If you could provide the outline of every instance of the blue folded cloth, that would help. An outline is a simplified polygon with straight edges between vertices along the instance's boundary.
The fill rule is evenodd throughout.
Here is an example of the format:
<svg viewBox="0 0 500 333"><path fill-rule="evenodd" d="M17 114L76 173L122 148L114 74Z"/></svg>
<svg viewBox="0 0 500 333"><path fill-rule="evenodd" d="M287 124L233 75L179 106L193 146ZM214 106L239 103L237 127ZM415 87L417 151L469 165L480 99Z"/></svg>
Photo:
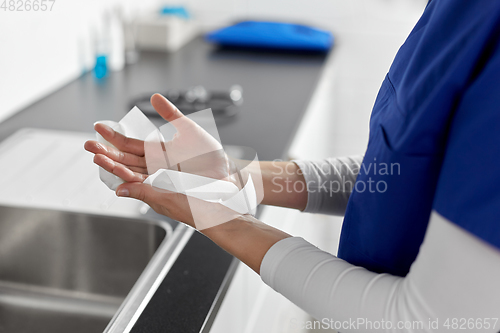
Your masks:
<svg viewBox="0 0 500 333"><path fill-rule="evenodd" d="M244 21L231 26L214 31L206 35L206 40L225 46L257 48L282 49L304 51L321 51L325 52L329 50L333 43L333 35L328 31L303 25L274 22L252 21Z"/></svg>

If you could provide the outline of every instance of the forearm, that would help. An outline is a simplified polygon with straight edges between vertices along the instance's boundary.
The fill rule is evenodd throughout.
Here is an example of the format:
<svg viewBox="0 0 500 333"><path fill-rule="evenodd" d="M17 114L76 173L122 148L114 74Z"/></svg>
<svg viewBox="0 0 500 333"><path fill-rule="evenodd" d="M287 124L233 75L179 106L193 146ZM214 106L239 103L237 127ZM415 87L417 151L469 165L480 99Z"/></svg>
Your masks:
<svg viewBox="0 0 500 333"><path fill-rule="evenodd" d="M306 207L308 196L306 184L300 168L294 163L289 161L263 161L253 167L249 168L250 173L258 178L262 175L264 194L262 204L291 208L302 210Z"/></svg>
<svg viewBox="0 0 500 333"><path fill-rule="evenodd" d="M352 265L347 262L321 250L299 238L289 238L278 243L270 249L262 261L261 274L263 280L268 284L318 320L328 319L343 323L353 320L357 323L364 322L391 322L394 326L390 329L380 331L401 332L434 332L446 331L445 322L447 318L473 318L481 321L485 318L498 318L500 307L498 300L500 292L497 286L497 280L500 273L500 251L472 235L434 212L431 217L427 234L418 256L409 273L405 278L384 274L376 274L361 267ZM357 327L342 327L342 331L370 332L378 330L361 325ZM411 329L398 329L395 324L400 323L418 323ZM485 332L498 332L499 324L494 327L483 327ZM428 327L431 322L439 321L439 327Z"/></svg>
<svg viewBox="0 0 500 333"><path fill-rule="evenodd" d="M250 215L243 215L233 220L201 231L205 235L226 251L236 257L260 275L261 263L266 253L274 244L283 239L292 236L280 230L267 225ZM306 207L308 195L304 178L299 168L295 163L287 161L266 161L264 162L246 164L248 170L255 180L262 177L264 194L262 204L278 206L302 210Z"/></svg>
<svg viewBox="0 0 500 333"><path fill-rule="evenodd" d="M209 238L226 251L236 257L260 275L260 268L262 260L267 252L274 244L283 239L291 236L288 234L265 224L250 215L243 215L236 219L202 231Z"/></svg>
<svg viewBox="0 0 500 333"><path fill-rule="evenodd" d="M261 162L249 171L256 174L260 173L263 182L264 196L262 204L293 208L303 211L336 215L344 214L347 203L355 183L357 175L361 166L363 156L353 156L349 157L331 158L319 161L307 161ZM256 170L257 166L261 169Z"/></svg>

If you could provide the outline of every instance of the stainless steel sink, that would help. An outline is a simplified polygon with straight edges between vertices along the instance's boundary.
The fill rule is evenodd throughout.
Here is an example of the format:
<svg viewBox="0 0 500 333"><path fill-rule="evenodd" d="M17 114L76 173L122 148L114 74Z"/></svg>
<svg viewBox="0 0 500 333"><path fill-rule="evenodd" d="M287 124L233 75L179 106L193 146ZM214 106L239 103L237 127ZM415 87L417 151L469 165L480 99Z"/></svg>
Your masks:
<svg viewBox="0 0 500 333"><path fill-rule="evenodd" d="M171 263L188 231L185 227L180 225L173 231L170 223L154 220L150 221L47 210L9 207L0 207L0 332L16 333L21 332L53 333L62 332L118 332L133 324L133 318L137 316Z"/></svg>

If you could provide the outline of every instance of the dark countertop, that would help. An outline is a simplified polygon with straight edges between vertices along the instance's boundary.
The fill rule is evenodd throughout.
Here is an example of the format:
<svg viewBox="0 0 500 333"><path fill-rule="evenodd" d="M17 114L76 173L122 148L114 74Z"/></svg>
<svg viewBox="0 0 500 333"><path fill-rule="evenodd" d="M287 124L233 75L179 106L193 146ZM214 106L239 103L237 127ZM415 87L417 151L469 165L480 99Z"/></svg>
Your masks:
<svg viewBox="0 0 500 333"><path fill-rule="evenodd" d="M30 127L93 132L93 122L100 120L119 120L127 113L131 99L146 94L165 91L170 88L185 89L195 85L203 85L206 89L227 90L233 83L242 86L244 102L238 115L228 120L217 121L219 134L223 144L249 146L256 150L261 161L283 158L315 89L326 58L324 54L292 54L288 53L219 49L197 38L176 53L143 52L138 63L112 74L98 82L91 73L82 76L9 118L0 124L0 141L23 127ZM235 266L235 259L199 233L195 232L135 325L131 332L193 332L208 331ZM161 124L160 119L152 120L157 124Z"/></svg>

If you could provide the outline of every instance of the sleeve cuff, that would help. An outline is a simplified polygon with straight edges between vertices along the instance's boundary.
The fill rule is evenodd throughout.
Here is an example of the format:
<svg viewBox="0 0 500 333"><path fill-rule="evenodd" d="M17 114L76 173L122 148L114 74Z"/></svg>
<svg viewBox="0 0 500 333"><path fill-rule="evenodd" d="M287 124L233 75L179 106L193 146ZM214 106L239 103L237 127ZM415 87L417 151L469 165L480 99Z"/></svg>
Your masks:
<svg viewBox="0 0 500 333"><path fill-rule="evenodd" d="M310 213L315 212L319 210L319 206L320 200L314 197L315 193L317 195L319 191L311 191L308 184L314 184L318 182L318 178L316 173L314 172L313 163L308 161L296 160L291 161L296 164L300 169L305 179L306 184L308 193L307 203L305 209L302 211Z"/></svg>

